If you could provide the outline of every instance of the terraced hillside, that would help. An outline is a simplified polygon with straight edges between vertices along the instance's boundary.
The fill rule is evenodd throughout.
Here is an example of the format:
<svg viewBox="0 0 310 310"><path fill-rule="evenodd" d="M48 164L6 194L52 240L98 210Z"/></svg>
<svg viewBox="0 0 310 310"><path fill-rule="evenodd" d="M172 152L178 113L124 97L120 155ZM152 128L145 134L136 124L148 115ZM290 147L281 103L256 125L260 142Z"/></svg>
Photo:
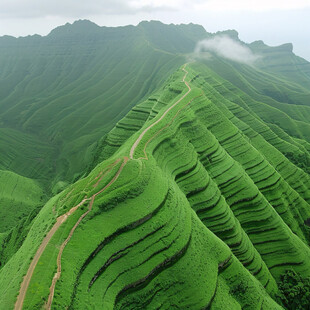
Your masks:
<svg viewBox="0 0 310 310"><path fill-rule="evenodd" d="M56 217L71 210L51 237L39 259L30 279L23 302L23 309L41 308L45 301L50 309L84 309L91 305L96 309L176 308L245 309L281 309L281 303L275 300L282 273L291 268L305 278L310 276L309 230L304 223L310 218L309 195L310 176L282 154L281 149L289 143L269 127L241 97L247 95L239 91L239 104L235 103L237 96L232 85L217 75L203 63L192 63L177 71L162 90L154 95L144 105L137 107L123 119L124 124L135 118L141 121L140 114L149 114L141 128L128 137L108 160L101 163L87 176L47 203L35 220L23 245L1 272L1 286L6 288L1 303L10 308L16 297L16 291L34 253ZM58 270L54 277L56 265Z"/></svg>
<svg viewBox="0 0 310 310"><path fill-rule="evenodd" d="M289 48L268 48L259 41L250 45L254 52L267 54L254 65L240 64L215 55L205 60L198 58L181 66L159 87L155 87L117 123L113 129L97 141L94 154L83 177L54 196L40 210L36 208L11 234L0 234L2 264L0 268L0 309L250 309L293 309L307 309L307 287L310 283L310 129L310 92L306 85L310 82L309 63L295 56ZM160 38L162 23L141 23L144 34L153 33L148 45L185 63L188 51L194 41L178 38L175 27L171 27L166 37L175 39L165 44ZM295 289L285 282L288 274L294 274ZM33 201L39 204L39 188L36 182L37 195L32 196ZM201 29L193 25L198 40ZM177 49L183 54L171 56ZM36 186L28 180L25 185ZM23 237L15 239L19 231ZM281 61L287 65L281 69ZM229 32L235 38L237 33Z"/></svg>

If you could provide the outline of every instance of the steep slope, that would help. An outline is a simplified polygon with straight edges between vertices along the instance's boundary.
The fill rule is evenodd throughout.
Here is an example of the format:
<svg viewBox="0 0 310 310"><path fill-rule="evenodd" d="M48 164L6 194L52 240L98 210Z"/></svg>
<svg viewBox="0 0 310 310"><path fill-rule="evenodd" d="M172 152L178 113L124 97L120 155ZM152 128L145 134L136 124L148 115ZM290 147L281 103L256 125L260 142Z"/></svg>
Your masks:
<svg viewBox="0 0 310 310"><path fill-rule="evenodd" d="M4 37L0 38L0 64L2 69L0 75L0 97L1 127L8 128L14 133L8 142L14 150L19 150L18 133L23 140L26 132L34 141L38 140L37 145L46 143L52 148L55 160L46 158L45 170L52 169L52 176L32 171L24 171L24 165L19 163L24 156L6 152L12 163L4 157L2 167L31 178L47 178L56 177L57 180L69 181L84 171L91 157L92 148L95 142L112 128L118 120L143 98L153 91L184 61L184 57L177 57L176 53L163 51L149 43L155 35L151 32L144 32L143 23L137 27L130 26L116 28L100 27L88 21L77 21L77 22L56 28L46 37L34 36L22 38ZM176 27L173 31L178 34L180 45L185 36L189 37L196 29ZM191 44L186 50L190 53L197 40L188 40ZM26 151L30 152L36 146L30 146ZM5 149L5 145L1 146L1 154ZM30 157L31 165L36 159ZM160 23L163 28L171 28ZM187 29L186 36L182 28Z"/></svg>
<svg viewBox="0 0 310 310"><path fill-rule="evenodd" d="M213 37L197 25L164 25L158 22L142 22L137 27L105 28L83 20L55 29L48 37L0 38L5 43L0 53L4 71L0 74L3 84L0 93L1 126L0 181L3 186L1 212L10 220L3 223L0 232L0 309L49 309L223 309L283 309L280 294L286 286L282 279L288 270L304 281L310 281L309 224L310 220L310 120L309 63L294 55L290 46L271 48L258 41L248 46L263 57L254 65L241 64L212 55L206 60L189 55L197 60L181 66L200 38ZM41 208L46 198L44 194L52 183L55 195ZM238 40L237 32L229 30L226 34ZM71 179L79 179L70 185Z"/></svg>
<svg viewBox="0 0 310 310"><path fill-rule="evenodd" d="M284 77L294 83L297 83L309 89L310 83L309 84L310 72L310 64L304 59L295 55L293 52L293 45L289 43L281 45L277 47L271 48L266 45L261 41L257 41L250 44L251 48L258 53L263 56L261 60L262 61L261 66L265 71L278 74Z"/></svg>
<svg viewBox="0 0 310 310"><path fill-rule="evenodd" d="M22 219L29 213L33 208L43 204L45 199L42 188L40 187L38 183L30 179L25 178L8 171L0 171L0 204L4 207L0 209L1 219L5 219L0 223L0 232L4 232L9 229L15 226L18 220Z"/></svg>
<svg viewBox="0 0 310 310"><path fill-rule="evenodd" d="M168 52L150 43L153 39L160 43L154 31L146 30L148 23L142 23L136 27L131 26L115 28L101 27L88 21L78 21L54 29L48 36L42 37L37 35L20 38L5 36L0 38L0 141L0 170L14 172L17 177L31 179L43 189L45 195L49 197L58 193L71 183L86 173L87 168L92 161L98 140L105 136L128 111L151 93L175 70L184 62L185 58L175 51ZM173 28L173 34L179 37L173 44L181 45L185 37L188 43L183 47L188 52L192 50L196 43L206 31L201 27L199 34L194 34L198 26L170 26L159 23L150 23L151 27L167 29ZM15 213L14 216L6 215L7 230L18 224L17 218L26 217L37 207L36 201L31 205L21 205L19 201L7 203L1 198L0 205L0 213ZM165 44L165 36L160 36ZM195 39L190 39L192 33Z"/></svg>
<svg viewBox="0 0 310 310"><path fill-rule="evenodd" d="M26 272L32 257L56 218L66 220L53 233L34 270L23 303L23 309L40 308L45 302L52 301L51 308L85 309L91 304L93 308L118 309L154 308L227 309L282 309L281 305L272 299L278 292L281 275L290 268L305 278L310 276L309 230L304 223L310 218L310 176L282 154L281 149L289 143L271 129L244 101L235 104L236 90L231 86L224 89L226 82L203 63L192 63L177 71L167 82L164 88L150 97L148 101L134 108L121 122L133 130L122 130L122 126L113 129L106 142L119 137L121 146L105 144L102 155L111 157L101 163L87 176L47 203L35 220L22 247L0 272L1 304L9 308L13 305L22 277ZM239 98L247 95L239 89ZM53 277L58 264L58 274ZM306 156L308 150L301 148Z"/></svg>

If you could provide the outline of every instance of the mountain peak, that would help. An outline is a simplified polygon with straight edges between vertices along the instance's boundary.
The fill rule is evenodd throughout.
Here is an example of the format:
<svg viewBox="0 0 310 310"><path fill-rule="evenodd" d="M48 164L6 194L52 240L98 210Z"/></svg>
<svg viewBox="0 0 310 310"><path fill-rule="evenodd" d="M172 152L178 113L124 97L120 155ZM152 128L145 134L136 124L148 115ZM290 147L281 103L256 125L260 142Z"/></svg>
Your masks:
<svg viewBox="0 0 310 310"><path fill-rule="evenodd" d="M259 41L255 41L249 44L250 47L258 51L269 52L274 51L284 53L293 53L293 44L291 43L287 43L277 46L270 46L266 44L261 40L257 40Z"/></svg>
<svg viewBox="0 0 310 310"><path fill-rule="evenodd" d="M284 44L283 44L279 46L278 47L279 50L286 52L288 52L292 53L293 51L293 44L291 43L286 43Z"/></svg>
<svg viewBox="0 0 310 310"><path fill-rule="evenodd" d="M220 31L216 32L215 35L224 35L228 36L233 39L235 40L239 40L237 41L241 40L239 38L239 34L236 30L232 29L228 29L230 30Z"/></svg>
<svg viewBox="0 0 310 310"><path fill-rule="evenodd" d="M156 20L144 20L140 22L139 22L138 26L153 25L166 25L160 21Z"/></svg>
<svg viewBox="0 0 310 310"><path fill-rule="evenodd" d="M73 22L72 24L68 23L65 24L56 28L50 32L49 36L59 35L78 34L96 33L97 32L102 28L96 24L88 20L81 20L81 19Z"/></svg>

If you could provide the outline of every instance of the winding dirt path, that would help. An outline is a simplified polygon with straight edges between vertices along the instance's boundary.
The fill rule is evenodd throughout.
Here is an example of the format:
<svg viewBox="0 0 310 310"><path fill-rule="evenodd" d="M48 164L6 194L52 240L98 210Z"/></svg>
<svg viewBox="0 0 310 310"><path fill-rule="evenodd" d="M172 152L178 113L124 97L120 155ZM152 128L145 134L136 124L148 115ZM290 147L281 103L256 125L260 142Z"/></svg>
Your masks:
<svg viewBox="0 0 310 310"><path fill-rule="evenodd" d="M14 310L22 310L23 305L27 290L29 286L33 273L38 262L47 245L58 229L65 220L71 215L82 205L87 201L90 201L87 211L82 214L71 230L66 240L61 245L57 258L57 271L53 278L47 303L45 307L49 310L51 309L56 284L61 275L61 260L64 249L70 240L74 232L84 218L91 211L95 198L113 184L117 180L128 160L133 159L134 153L137 147L146 133L163 119L171 109L172 109L178 104L191 92L191 88L188 82L184 80L187 78L188 71L185 69L187 65L186 63L182 69L185 73L182 81L187 86L188 90L184 95L165 111L160 118L145 129L139 136L132 146L130 150L129 158L124 156L123 162L118 171L107 185L89 198L84 198L79 204L72 208L66 213L58 217L54 225L43 240L34 257L23 280L17 300L15 304ZM110 169L103 174L102 172L94 179L99 179L94 186L95 188L107 173L109 173L112 169L121 159L117 159L116 162L109 166ZM164 129L171 124L171 122L146 142L144 149L145 159L148 160L145 149L148 143ZM180 108L172 120L174 120L181 109ZM186 105L190 104L191 101Z"/></svg>
<svg viewBox="0 0 310 310"><path fill-rule="evenodd" d="M90 200L89 206L87 211L83 214L81 216L71 230L68 237L61 246L59 253L57 257L57 271L52 281L52 284L50 288L50 294L48 300L48 304L50 303L49 309L50 309L54 294L54 290L56 283L59 278L61 274L61 257L64 249L66 245L70 240L75 230L85 216L91 211L92 207L95 197L101 193L114 183L119 176L124 166L128 160L128 157L125 157L123 163L118 171L112 179L106 186L89 198L85 198L77 205L72 208L66 213L60 216L56 220L56 222L43 240L34 257L30 265L21 285L20 291L15 304L14 310L22 310L23 305L26 294L28 288L34 271L37 264L47 245L58 229L67 219L71 215L82 205L86 202ZM109 170L104 173L104 175L111 171L114 166L120 161L120 159L113 163L112 165L108 166ZM98 182L94 185L98 186Z"/></svg>
<svg viewBox="0 0 310 310"><path fill-rule="evenodd" d="M71 230L67 238L63 243L60 248L57 258L57 271L54 276L52 282L50 289L50 292L46 308L50 310L53 299L54 294L55 286L61 274L61 259L63 251L65 247L70 240L75 230L82 220L91 210L94 201L94 197L93 195L89 204L88 210L83 214L81 216L74 226Z"/></svg>
<svg viewBox="0 0 310 310"><path fill-rule="evenodd" d="M68 212L57 218L56 222L43 240L34 257L30 265L21 285L20 291L16 302L15 305L15 310L21 310L23 306L23 304L29 284L31 280L34 270L41 256L50 240L54 235L63 222L64 223L70 215L74 213L80 206L86 202L90 198L85 198L77 205L69 210Z"/></svg>
<svg viewBox="0 0 310 310"><path fill-rule="evenodd" d="M167 109L159 119L149 126L142 132L134 143L130 151L130 159L133 159L134 154L135 150L139 144L146 133L153 127L157 124L166 116L168 112L172 109L178 104L191 92L191 88L188 82L184 80L187 78L188 71L185 69L187 65L186 63L182 69L185 73L185 74L182 81L187 86L188 90L184 95L171 106ZM144 158L147 159L147 158L148 157Z"/></svg>
<svg viewBox="0 0 310 310"><path fill-rule="evenodd" d="M67 238L63 243L60 248L57 258L57 271L54 276L52 282L50 289L50 292L47 303L45 307L47 309L51 309L56 284L61 275L61 260L63 252L67 244L70 240L74 232L78 226L84 218L91 210L96 196L100 194L109 187L117 180L128 160L128 157L124 157L124 160L122 164L117 172L108 184L99 191L93 195L91 196L90 201L88 208L86 212L82 214L71 230ZM120 160L117 160L113 166L108 170L103 174L105 175L111 171L112 169Z"/></svg>

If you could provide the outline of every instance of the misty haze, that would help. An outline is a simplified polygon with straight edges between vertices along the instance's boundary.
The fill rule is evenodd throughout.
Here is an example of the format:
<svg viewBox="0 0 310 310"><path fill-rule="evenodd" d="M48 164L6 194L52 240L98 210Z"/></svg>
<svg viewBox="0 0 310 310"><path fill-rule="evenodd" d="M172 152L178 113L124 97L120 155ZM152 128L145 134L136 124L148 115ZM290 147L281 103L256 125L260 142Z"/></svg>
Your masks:
<svg viewBox="0 0 310 310"><path fill-rule="evenodd" d="M236 41L229 37L224 35L217 35L212 38L203 40L198 42L195 48L194 52L198 57L204 55L201 53L208 52L212 52L221 57L232 60L237 62L249 64L254 64L256 60L260 59L260 56L256 55L247 47L240 42Z"/></svg>

